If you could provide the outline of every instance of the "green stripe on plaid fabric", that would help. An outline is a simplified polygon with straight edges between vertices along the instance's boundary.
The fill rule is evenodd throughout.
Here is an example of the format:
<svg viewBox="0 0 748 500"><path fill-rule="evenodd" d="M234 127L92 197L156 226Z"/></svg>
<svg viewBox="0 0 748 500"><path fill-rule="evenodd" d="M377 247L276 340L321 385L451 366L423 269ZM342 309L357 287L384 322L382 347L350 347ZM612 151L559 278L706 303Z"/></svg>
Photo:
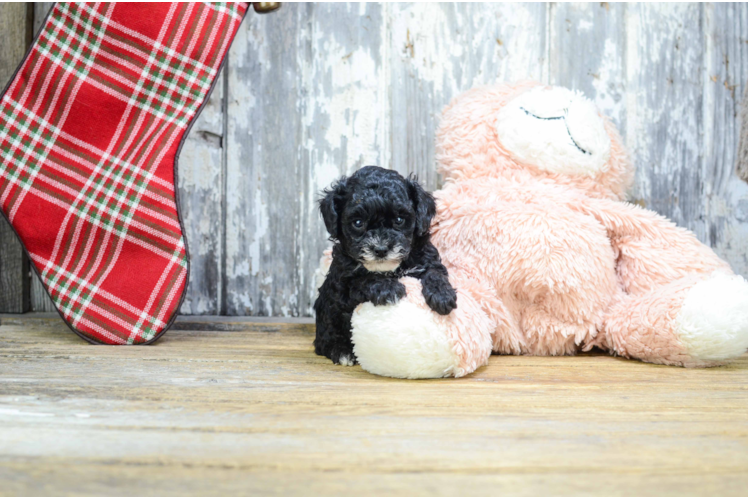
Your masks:
<svg viewBox="0 0 748 500"><path fill-rule="evenodd" d="M65 280L69 280L89 292L93 292L90 283L87 283L80 278L65 270L60 268L57 269L59 275L63 276ZM35 262L42 265L47 266L49 262L33 254L29 254ZM149 317L149 321L156 325L166 326L164 322L155 317ZM50 292L54 297L64 292L57 287L50 287ZM122 308L124 311L131 310L137 313L138 317L143 314L143 310L138 310L133 306ZM130 328L135 324L136 323L131 323ZM108 296L107 299L112 300Z"/></svg>
<svg viewBox="0 0 748 500"><path fill-rule="evenodd" d="M180 111L181 105L190 105L196 109L196 99L190 98L174 99L174 85L167 83L168 72L175 74L175 68L169 67L156 74L147 73L146 83L134 94L135 102L140 108L154 114L159 118L172 122L183 128L190 122ZM57 47L58 43L46 43L45 39L40 36L40 52L45 56L68 71L76 73L80 78L86 78L88 72L79 67L75 60L69 60L62 57L65 47ZM90 65L96 60L96 52L89 50L82 50L79 58ZM63 29L75 43L70 45L76 47L83 45L78 41L82 39L70 27ZM151 54L151 58L156 62L163 63L167 60L162 54ZM129 102L134 96L119 92L119 88L108 86ZM59 18L52 17L53 23L59 24L64 28L65 26ZM151 106L151 99L159 100L160 105L155 108ZM79 18L72 17L71 22L75 25L80 23ZM165 88L172 90L171 94L164 90L158 90ZM207 83L207 78L201 78L202 83ZM90 31L84 26L85 32ZM201 95L197 89L196 94Z"/></svg>
<svg viewBox="0 0 748 500"><path fill-rule="evenodd" d="M121 25L115 22L108 22L112 29L117 30L130 37L131 40L137 40L145 42L149 47L153 47L158 50L162 50L170 57L172 57L184 63L191 72L196 70L203 71L211 77L216 76L217 68L214 64L207 65L191 58L169 47L164 46L159 42ZM90 4L83 4L83 8L86 10L87 14L102 20L104 16L90 7ZM246 4L236 4L233 6L245 5L243 10L246 11ZM238 8L233 13L238 12Z"/></svg>
<svg viewBox="0 0 748 500"><path fill-rule="evenodd" d="M8 114L6 107L0 108L0 119L4 118L10 121L17 116L15 121L32 131L40 140L34 143L36 147L32 149L25 144L17 145L16 150L38 161L42 161L48 148L52 148L54 141L50 138L56 127L43 127L38 124L43 121L35 116L26 122L30 113L13 101L7 100L11 105L21 113L18 115ZM126 219L121 217L119 211L112 209L112 202L104 203L94 197L93 202L98 211L90 211L73 204L70 209L75 211L76 218L86 218L103 229L115 232L120 236L125 236ZM7 154L8 161L20 168L13 174L8 174L8 179L17 184L27 187L33 185L28 175L21 167L21 162L12 155L10 147L0 144L0 151ZM131 212L141 205L135 201L133 194L123 185L112 191L114 181L107 184L106 194L115 197L113 201L127 205ZM118 161L113 167L125 165L115 170L123 173L121 179L130 182L135 182L137 176L143 177L142 171L126 162ZM103 172L104 175L110 174L113 169ZM138 182L145 183L146 179L142 178ZM42 132L38 129L44 129L47 133Z"/></svg>
<svg viewBox="0 0 748 500"><path fill-rule="evenodd" d="M141 117L138 109L128 107L125 117L132 108L132 116L128 117L129 123L133 124L138 123L137 128L130 127L122 134L115 136L117 149L105 155L96 169L102 173L103 182L94 182L89 187L89 193L86 206L91 207L90 199L100 193L111 182L122 183L122 176L117 176L113 179L108 179L111 165L109 159L123 154L128 148L130 142L136 138L141 129L146 131L145 135L155 142L158 148L162 148L164 143L156 140L160 133L169 131L168 124L161 122L155 122L151 125L153 118L149 116ZM144 179L131 179L124 183L129 196L133 201L138 200L149 180L150 175ZM100 265L87 275L87 279L93 279L97 284L106 277L111 266L112 258L107 258L105 262ZM147 81L154 57L158 57L158 51L154 50L142 72L134 90L136 97ZM134 163L139 166L139 170L149 174L154 165L153 156L149 155L148 162L139 161L144 159L143 154L147 152L145 145L140 144L141 157L134 159ZM88 253L90 248L81 247L77 253L72 254L65 252L63 256L68 265L77 266L81 256L80 252ZM92 297L86 296L79 309L72 314L74 326L83 314ZM170 46L175 40L175 34L180 34L184 31L185 25L178 25L179 29L168 32L165 42L166 46ZM171 18L171 23L176 23L183 18L184 4L180 4L177 8L169 12L171 17L176 10L176 15ZM129 227L133 213L125 207L124 223L125 227ZM177 112L184 113L186 107L176 105ZM115 242L117 253L121 247L121 242ZM105 234L104 238L105 244L111 235ZM77 298L77 293L70 296L74 302ZM144 104L150 104L151 98L147 98ZM130 150L130 162L135 152ZM144 126L142 119L146 121ZM161 43L160 39L156 42Z"/></svg>
<svg viewBox="0 0 748 500"><path fill-rule="evenodd" d="M17 198L22 197L29 187L34 178L41 167L48 151L48 147L45 147L40 156L40 161L28 164L26 161L29 155L24 154L22 162L22 166L17 174L11 176L11 182L20 180L21 191L15 191L11 204L16 206ZM69 57L74 61L79 60L84 50L90 50L95 52L99 45L103 31L103 25L98 21L91 19L88 27L91 31L93 35L92 49L83 44L70 44L66 43L65 39L61 39L61 45L68 48L63 51L67 56L68 50L73 49ZM83 68L79 72L80 77L84 79L90 70L92 63L86 63ZM34 127L31 140L36 142L40 138L38 129ZM20 131L20 135L25 135L28 130L28 124L26 121ZM12 223L13 215L12 210L9 217ZM45 38L41 35L39 39ZM29 165L28 170L25 165Z"/></svg>
<svg viewBox="0 0 748 500"><path fill-rule="evenodd" d="M9 98L5 100L9 104L13 111L12 113L6 107L0 108L0 119L5 118L17 122L26 123L26 119L33 123L37 123L45 130L57 137L72 141L79 146L89 147L95 155L101 156L105 154L103 151L84 144L72 137L67 135L63 130L58 128L36 115L32 115L30 111L23 107L18 103ZM53 142L46 136L42 136L40 140L45 141L44 145L52 148L57 147L65 150L76 157L76 160L95 168L96 157L89 154L85 150L69 148L64 142ZM160 196L166 196L170 195L173 189L173 185L160 179L154 178L150 180L160 182L168 191L162 189L157 186L153 186L149 185L149 190ZM139 168L132 163L119 158L114 158L117 167L126 169L130 171L135 171ZM15 114L17 110L22 113L23 118ZM14 161L13 156L8 156L8 161ZM84 169L78 169L79 174L85 173ZM33 150L28 148L29 154L33 154Z"/></svg>

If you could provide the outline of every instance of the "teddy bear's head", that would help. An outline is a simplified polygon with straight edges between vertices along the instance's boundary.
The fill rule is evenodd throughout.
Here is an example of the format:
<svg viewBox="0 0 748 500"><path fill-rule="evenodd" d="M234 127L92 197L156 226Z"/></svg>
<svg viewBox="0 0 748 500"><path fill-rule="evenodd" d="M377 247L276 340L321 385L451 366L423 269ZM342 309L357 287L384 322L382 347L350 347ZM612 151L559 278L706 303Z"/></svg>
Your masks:
<svg viewBox="0 0 748 500"><path fill-rule="evenodd" d="M440 173L449 181L486 176L533 175L572 185L586 191L591 195L623 199L633 177L633 170L614 125L599 113L593 103L582 95L562 87L545 86L535 82L524 82L516 84L504 84L473 89L459 96L444 110L437 137L437 158Z"/></svg>

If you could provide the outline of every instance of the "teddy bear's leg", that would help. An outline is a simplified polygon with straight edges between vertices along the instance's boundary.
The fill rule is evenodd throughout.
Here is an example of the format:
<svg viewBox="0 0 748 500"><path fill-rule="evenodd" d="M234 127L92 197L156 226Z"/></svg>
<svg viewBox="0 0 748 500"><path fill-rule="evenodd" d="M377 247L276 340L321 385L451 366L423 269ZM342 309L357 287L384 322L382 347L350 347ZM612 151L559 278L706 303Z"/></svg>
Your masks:
<svg viewBox="0 0 748 500"><path fill-rule="evenodd" d="M617 255L616 266L619 283L623 290L608 312L603 334L587 345L600 345L622 355L657 363L685 366L711 366L721 364L744 353L748 347L748 283L742 277L733 275L727 263L723 261L707 246L699 242L695 235L654 212L633 205L606 200L587 199L583 208L606 228Z"/></svg>
<svg viewBox="0 0 748 500"><path fill-rule="evenodd" d="M540 356L552 356L575 355L579 350L579 346L595 337L599 328L602 324L602 315L597 315L589 311L579 314L576 321L572 318L565 318L557 311L550 313L544 304L530 304L522 310L520 322L522 331L525 332L527 349L523 352L528 354Z"/></svg>
<svg viewBox="0 0 748 500"><path fill-rule="evenodd" d="M708 275L691 275L657 287L643 293L631 295L621 293L608 315L602 334L593 343L620 355L654 363L691 367L703 367L719 365L746 352L748 348L748 282L743 278L724 271L718 271Z"/></svg>
<svg viewBox="0 0 748 500"><path fill-rule="evenodd" d="M352 319L352 337L356 356L363 369L374 374L398 378L420 379L424 378L459 377L469 374L487 362L494 344L492 336L497 328L496 315L488 315L481 306L481 298L473 296L474 284L464 282L450 270L450 280L457 290L458 297L456 309L446 316L442 316L432 311L426 304L422 294L420 280L408 277L400 279L407 289L407 296L394 305L376 306L370 303L361 304L354 313Z"/></svg>

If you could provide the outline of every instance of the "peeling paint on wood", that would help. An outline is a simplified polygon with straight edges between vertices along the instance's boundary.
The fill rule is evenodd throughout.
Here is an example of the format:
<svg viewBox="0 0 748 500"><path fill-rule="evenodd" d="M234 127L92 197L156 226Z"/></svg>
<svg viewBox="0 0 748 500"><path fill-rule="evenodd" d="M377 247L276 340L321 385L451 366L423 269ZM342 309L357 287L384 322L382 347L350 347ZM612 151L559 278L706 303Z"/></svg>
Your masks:
<svg viewBox="0 0 748 500"><path fill-rule="evenodd" d="M700 209L695 216L704 221L697 232L699 238L713 247L718 254L730 262L736 271L744 276L748 276L748 185L739 178L735 172L740 126L740 103L748 78L748 4L726 4L702 4L703 22L706 31L705 70L703 79L704 93L703 111L704 129L703 143L704 155L701 165L702 190L690 201Z"/></svg>
<svg viewBox="0 0 748 500"><path fill-rule="evenodd" d="M743 181L748 182L748 86L746 86L740 111L741 115L741 120L740 137L738 157L737 174Z"/></svg>
<svg viewBox="0 0 748 500"><path fill-rule="evenodd" d="M550 46L550 83L580 91L595 102L599 109L613 120L620 131L626 128L626 108L624 99L626 86L626 33L625 28L626 4L583 3L579 4L560 3L551 5Z"/></svg>
<svg viewBox="0 0 748 500"><path fill-rule="evenodd" d="M190 273L186 296L181 309L182 314L220 314L221 306L223 245L221 224L224 216L222 201L224 197L223 182L224 171L223 164L224 108L224 71L215 82L214 89L184 144L178 162L178 182L180 209L190 256Z"/></svg>
<svg viewBox="0 0 748 500"><path fill-rule="evenodd" d="M305 21L300 36L301 87L298 96L298 111L301 117L299 156L300 203L298 207L298 225L295 230L297 289L295 315L309 315L316 291L313 277L322 252L328 245L327 234L319 216L317 200L322 190L342 175L350 173L365 165L390 165L390 133L387 68L386 25L386 4L341 4L319 3L299 13ZM283 314L282 310L276 307L274 314Z"/></svg>
<svg viewBox="0 0 748 500"><path fill-rule="evenodd" d="M703 153L703 123L702 119L704 36L700 4L674 4L668 5L632 4L627 6L627 123L625 141L637 163L637 175L634 188L634 198L646 200L647 207L671 218L677 223L693 230L697 229L699 207L698 199L701 186L700 165Z"/></svg>
<svg viewBox="0 0 748 500"><path fill-rule="evenodd" d="M313 6L309 4L287 4L275 15L253 16L244 23L233 44L229 56L228 87L228 119L227 141L225 239L226 245L224 313L232 315L264 315L299 316L298 306L297 239L301 192L299 171L302 140L302 119L298 105L303 87L302 72L307 51L300 41Z"/></svg>
<svg viewBox="0 0 748 500"><path fill-rule="evenodd" d="M546 66L547 58L546 20L547 6L543 4L425 4L388 4L390 35L389 62L391 74L389 89L392 104L389 118L392 132L392 163L388 166L402 173L415 172L431 190L437 188L439 182L434 159L434 142L439 112L458 94L473 87L504 80L534 79L547 82Z"/></svg>

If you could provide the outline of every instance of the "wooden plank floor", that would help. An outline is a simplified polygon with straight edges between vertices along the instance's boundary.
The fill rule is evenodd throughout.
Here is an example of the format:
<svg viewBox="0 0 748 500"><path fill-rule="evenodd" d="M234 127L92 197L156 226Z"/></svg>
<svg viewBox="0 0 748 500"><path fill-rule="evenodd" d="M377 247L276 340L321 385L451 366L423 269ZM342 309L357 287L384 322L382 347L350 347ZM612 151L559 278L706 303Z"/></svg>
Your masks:
<svg viewBox="0 0 748 500"><path fill-rule="evenodd" d="M355 368L338 367L312 354L313 325L194 320L183 321L154 346L135 348L89 346L76 337L55 317L0 319L0 493L7 495L194 495L253 494L481 495L614 494L657 495L747 495L748 491L748 355L726 368L689 370L644 364L600 355L561 358L493 357L489 366L462 380L407 381L378 378Z"/></svg>

